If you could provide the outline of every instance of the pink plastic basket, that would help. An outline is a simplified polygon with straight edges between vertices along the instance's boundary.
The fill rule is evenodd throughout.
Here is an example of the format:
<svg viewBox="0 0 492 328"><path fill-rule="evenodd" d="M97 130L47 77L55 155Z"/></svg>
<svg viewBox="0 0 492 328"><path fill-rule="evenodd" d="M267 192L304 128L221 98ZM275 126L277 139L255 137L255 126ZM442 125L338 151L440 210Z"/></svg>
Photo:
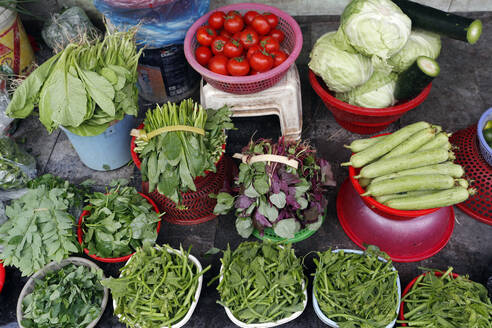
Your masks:
<svg viewBox="0 0 492 328"><path fill-rule="evenodd" d="M284 75L300 54L303 42L301 29L297 23L290 15L279 9L268 5L252 3L241 3L222 7L215 10L229 12L231 10L235 10L243 14L250 10L254 10L260 13L269 12L278 16L279 22L277 28L284 32L285 38L281 46L289 55L286 61L277 67L269 71L257 75L237 77L221 75L213 72L198 63L195 58L195 50L198 45L196 38L196 33L199 27L207 24L209 16L215 11L212 11L203 16L194 23L187 32L184 43L184 49L185 55L189 63L197 72L201 74L205 81L214 87L223 91L236 94L249 94L258 92L271 87L277 83Z"/></svg>

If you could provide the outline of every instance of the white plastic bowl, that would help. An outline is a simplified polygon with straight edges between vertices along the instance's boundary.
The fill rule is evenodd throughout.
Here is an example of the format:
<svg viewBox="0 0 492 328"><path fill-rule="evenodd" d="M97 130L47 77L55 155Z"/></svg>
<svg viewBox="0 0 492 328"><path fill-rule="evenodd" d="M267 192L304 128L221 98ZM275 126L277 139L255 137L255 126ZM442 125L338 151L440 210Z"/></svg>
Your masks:
<svg viewBox="0 0 492 328"><path fill-rule="evenodd" d="M70 264L80 265L85 266L90 268L94 268L102 271L96 264L86 259L78 257L70 257L59 262L52 262L47 265L34 274L27 282L23 288L18 299L16 313L17 311L17 318L18 326L22 328L21 322L23 317L22 306L22 302L25 297L29 294L33 292L36 279L42 279L49 272L61 269L61 268ZM87 328L94 328L102 316L106 307L108 299L108 289L104 286L104 294L101 305L101 314L87 326ZM105 278L103 273L103 279Z"/></svg>
<svg viewBox="0 0 492 328"><path fill-rule="evenodd" d="M194 301L190 307L186 315L182 320L175 324L169 328L179 328L185 325L190 319L197 305L200 295L203 282L203 274L198 279L198 283L196 291L194 297ZM198 269L198 273L202 271L202 267L200 263L197 258L190 254L189 254L188 258L193 262ZM167 249L168 252L173 252L181 254L183 253L179 250L173 249L171 250ZM117 309L116 308L116 302L113 297L113 310ZM125 266L130 262L133 256L125 263ZM163 326L160 328L168 328L168 326ZM121 319L121 315L117 315L118 318ZM139 325L135 325L135 327L139 328Z"/></svg>
<svg viewBox="0 0 492 328"><path fill-rule="evenodd" d="M320 308L315 295L314 288L315 284L313 282L313 290L312 295L313 305L315 312L321 321L327 325L334 328L339 328L338 324L334 321L326 317ZM386 326L386 328L390 328L394 326L396 322L398 315L400 307L401 299L401 286L400 282L399 275L397 275L397 279L398 299L397 305L395 313L395 319L391 323ZM342 250L347 253L363 254L365 251L346 249L339 249L331 251L335 253L342 251ZM387 260L381 257L378 257L380 261L387 262ZM393 265L392 270L396 271Z"/></svg>

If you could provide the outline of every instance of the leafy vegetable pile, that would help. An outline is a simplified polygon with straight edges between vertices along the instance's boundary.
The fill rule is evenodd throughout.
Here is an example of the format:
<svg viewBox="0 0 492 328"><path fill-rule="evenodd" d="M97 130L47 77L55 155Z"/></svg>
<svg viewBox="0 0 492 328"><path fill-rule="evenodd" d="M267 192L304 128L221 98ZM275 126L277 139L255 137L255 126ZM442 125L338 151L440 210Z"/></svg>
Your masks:
<svg viewBox="0 0 492 328"><path fill-rule="evenodd" d="M207 271L210 266L199 272L197 267L188 258L190 251L185 251L181 248L179 253L167 245L153 247L145 246L138 250L121 270L120 278L110 278L102 281L103 285L109 288L116 303L114 314L118 316L120 321L124 323L129 327L151 328L158 327L168 327L180 321L186 315L195 299L194 298L197 289L199 277Z"/></svg>
<svg viewBox="0 0 492 328"><path fill-rule="evenodd" d="M83 233L83 247L88 248L90 254L94 254L100 257L107 258L119 257L128 255L144 244L153 245L157 238L156 224L160 221L159 215L154 210L152 205L136 191L134 187L117 185L106 192L106 194L100 192L96 192L89 196L89 205L84 209L91 213L85 216L81 226Z"/></svg>
<svg viewBox="0 0 492 328"><path fill-rule="evenodd" d="M22 302L23 315L22 326L28 328L85 328L100 315L102 301L104 294L104 289L100 282L102 278L102 270L98 270L81 265L69 264L58 270L49 272L42 278L35 281L35 286L33 292L25 297Z"/></svg>
<svg viewBox="0 0 492 328"><path fill-rule="evenodd" d="M142 181L149 181L149 192L156 190L178 204L182 201L181 192L196 191L194 179L199 176L203 176L206 171L216 172L215 164L223 153L222 146L227 138L224 130L233 128L230 118L231 113L227 106L217 110L206 110L189 98L178 105L171 103L165 104L147 112L144 122L144 129L136 139L135 152L139 154L141 161ZM166 132L157 131L154 137L151 133L159 129L170 129Z"/></svg>
<svg viewBox="0 0 492 328"><path fill-rule="evenodd" d="M448 268L440 277L434 274L438 270L429 270L418 278L408 293L404 296L403 300L405 305L404 314L405 320L399 320L398 323L405 323L413 327L441 328L444 327L457 328L461 327L480 328L488 328L492 327L492 304L488 296L486 288L480 284L469 280L467 276L460 276L453 278L452 268Z"/></svg>
<svg viewBox="0 0 492 328"><path fill-rule="evenodd" d="M323 193L323 186L330 185L335 185L329 163L322 159L318 159L314 149L306 143L300 142L288 142L281 138L275 145L269 140L259 140L251 143L242 150L246 161L256 155L270 154L288 157L298 163L298 169L282 163L262 161L249 164L241 163L239 175L235 183L240 189L239 194L236 198L228 193L219 193L217 197L217 204L214 210L214 214L226 214L232 207L236 207L236 229L243 238L248 238L256 227L262 233L265 228L272 228L277 235L284 238L293 238L295 234L303 228L316 230L321 226L323 214L327 203Z"/></svg>
<svg viewBox="0 0 492 328"><path fill-rule="evenodd" d="M36 162L34 158L19 147L14 140L8 137L0 137L0 189L5 190L17 189L25 186L36 174Z"/></svg>
<svg viewBox="0 0 492 328"><path fill-rule="evenodd" d="M396 319L399 302L399 295L397 285L398 274L393 269L392 262L385 253L379 252L370 247L364 254L349 253L342 250L338 252L327 251L317 253L319 258L314 260L317 268L314 281L314 293L320 308L325 316L337 323L340 328L364 327L379 328L384 328ZM382 255L389 259L385 263L377 258Z"/></svg>
<svg viewBox="0 0 492 328"><path fill-rule="evenodd" d="M232 253L229 246L222 257L221 280L217 288L220 294L220 299L218 303L228 308L237 319L247 324L273 322L286 318L299 311L303 311L304 307L306 284L301 263L296 257L290 244L284 247L269 243L243 242Z"/></svg>
<svg viewBox="0 0 492 328"><path fill-rule="evenodd" d="M60 188L56 188L49 190L44 186L40 186L30 190L20 198L12 201L11 205L6 207L6 214L9 220L0 227L0 243L3 247L0 259L7 265L12 265L18 268L24 276L29 276L53 260L59 262L73 253L80 252L73 229L75 220L68 212L69 200L73 195Z"/></svg>
<svg viewBox="0 0 492 328"><path fill-rule="evenodd" d="M31 114L35 105L39 106L39 119L50 133L59 126L63 126L72 133L83 136L93 136L104 132L112 121L121 120L125 114L136 116L138 111L138 93L136 88L138 59L141 52L136 52L134 37L135 31L107 34L102 41L98 40L93 43L70 44L61 52L50 58L26 78L22 84L16 89L6 112L12 118L24 118Z"/></svg>

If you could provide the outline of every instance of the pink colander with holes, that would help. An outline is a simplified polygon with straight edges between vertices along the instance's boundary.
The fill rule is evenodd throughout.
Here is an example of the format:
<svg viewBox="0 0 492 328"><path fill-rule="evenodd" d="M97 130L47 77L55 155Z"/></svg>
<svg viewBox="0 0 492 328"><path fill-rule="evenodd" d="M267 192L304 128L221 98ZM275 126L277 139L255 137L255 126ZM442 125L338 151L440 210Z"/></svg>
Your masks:
<svg viewBox="0 0 492 328"><path fill-rule="evenodd" d="M271 87L277 83L284 75L299 56L303 42L301 29L297 23L290 15L279 9L268 5L252 3L240 3L221 7L206 14L200 18L191 26L186 35L184 42L184 50L186 58L189 63L196 71L202 75L203 79L217 89L227 92L237 94L249 94L258 92ZM234 9L243 15L248 11L253 10L260 13L269 12L274 14L278 17L279 21L277 28L284 32L285 38L280 47L289 54L287 60L280 65L266 72L255 75L235 77L218 74L211 71L197 62L195 58L195 51L198 46L196 38L196 33L199 27L207 25L209 16L215 11L227 12Z"/></svg>

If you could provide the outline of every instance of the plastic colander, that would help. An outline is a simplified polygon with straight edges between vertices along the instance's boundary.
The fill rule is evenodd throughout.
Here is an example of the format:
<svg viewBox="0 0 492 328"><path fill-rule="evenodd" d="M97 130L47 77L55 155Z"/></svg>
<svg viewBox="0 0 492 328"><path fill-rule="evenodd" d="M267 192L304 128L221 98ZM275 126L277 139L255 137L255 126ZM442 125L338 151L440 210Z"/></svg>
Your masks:
<svg viewBox="0 0 492 328"><path fill-rule="evenodd" d="M309 74L309 79L312 86L315 91L321 98L327 107L332 113L337 123L347 130L360 134L370 134L378 132L384 129L390 124L397 120L406 112L420 105L427 97L431 88L431 83L415 98L405 102L401 102L394 106L383 108L367 108L351 105L335 98L331 91L329 91L324 82L319 78L310 69Z"/></svg>
<svg viewBox="0 0 492 328"><path fill-rule="evenodd" d="M205 81L220 90L231 93L238 94L246 94L255 93L266 89L277 83L284 75L295 61L299 55L302 47L303 41L301 29L295 20L287 13L275 7L262 4L252 3L240 3L221 7L204 15L191 26L186 35L184 43L184 50L186 58L189 63L197 72L201 74ZM252 10L259 12L259 13L268 12L275 14L280 19L277 28L284 32L285 38L281 46L289 55L286 61L277 67L266 72L255 75L237 77L221 75L213 72L198 63L195 58L195 50L198 46L196 35L198 28L207 24L209 16L215 11L222 11L227 12L232 10L236 10L242 14Z"/></svg>
<svg viewBox="0 0 492 328"><path fill-rule="evenodd" d="M105 258L99 257L94 254L90 254L88 249L84 247L84 253L90 257L98 261L106 263L115 263L124 262L128 260L134 253L132 253L126 256L115 258ZM81 214L79 218L77 229L77 233L78 239L79 244L82 245L83 241L83 232L81 227L84 217L90 215L90 211L84 210ZM141 193L139 193L142 197L146 199L152 206L156 213L159 214L159 210L156 204L147 196ZM158 235L161 227L161 220L157 224L157 233Z"/></svg>
<svg viewBox="0 0 492 328"><path fill-rule="evenodd" d="M491 166L492 166L492 147L486 142L483 134L483 130L486 124L489 120L492 120L492 108L489 108L488 110L483 113L479 120L477 127L477 133L479 144L480 151L483 157L487 163Z"/></svg>

